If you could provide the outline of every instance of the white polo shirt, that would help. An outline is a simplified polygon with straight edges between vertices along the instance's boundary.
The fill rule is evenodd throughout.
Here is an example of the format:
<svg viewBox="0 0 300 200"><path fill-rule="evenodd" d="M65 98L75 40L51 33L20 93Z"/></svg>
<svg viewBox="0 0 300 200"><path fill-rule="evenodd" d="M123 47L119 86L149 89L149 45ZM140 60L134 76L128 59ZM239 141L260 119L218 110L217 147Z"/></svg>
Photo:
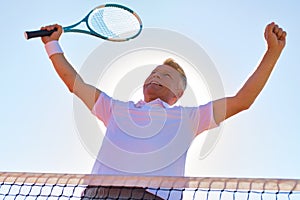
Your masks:
<svg viewBox="0 0 300 200"><path fill-rule="evenodd" d="M131 102L125 102L113 99L103 92L102 92L94 106L92 113L98 117L103 122L107 129L97 158L92 171L93 174L117 175L168 176L184 176L186 156L188 148L196 135L204 131L217 126L213 117L212 102L198 107L186 107L178 106L170 107L164 102L158 99L148 103L141 101L137 103Z"/></svg>

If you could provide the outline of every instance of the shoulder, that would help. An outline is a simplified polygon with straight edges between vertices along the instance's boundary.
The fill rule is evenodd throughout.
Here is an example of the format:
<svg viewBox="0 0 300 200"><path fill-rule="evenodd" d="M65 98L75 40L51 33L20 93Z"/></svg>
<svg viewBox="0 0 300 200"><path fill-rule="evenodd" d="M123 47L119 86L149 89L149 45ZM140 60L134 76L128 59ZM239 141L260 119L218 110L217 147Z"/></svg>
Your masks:
<svg viewBox="0 0 300 200"><path fill-rule="evenodd" d="M101 93L98 98L96 102L96 104L108 103L111 104L130 104L134 105L134 102L132 101L127 101L119 100L113 97L112 97L106 93L105 92L101 92Z"/></svg>

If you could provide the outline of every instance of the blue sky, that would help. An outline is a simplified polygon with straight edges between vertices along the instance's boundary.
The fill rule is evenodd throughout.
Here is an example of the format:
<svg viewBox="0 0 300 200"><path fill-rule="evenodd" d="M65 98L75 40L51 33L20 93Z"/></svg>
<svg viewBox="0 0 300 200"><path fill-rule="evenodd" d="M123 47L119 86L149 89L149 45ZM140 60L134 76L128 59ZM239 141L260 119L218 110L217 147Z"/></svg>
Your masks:
<svg viewBox="0 0 300 200"><path fill-rule="evenodd" d="M127 1L114 1L126 5L139 13L146 28L159 28L175 31L188 37L200 45L212 59L221 77L227 95L234 95L257 65L265 50L263 34L266 24L274 20L288 32L287 45L269 81L260 96L250 109L226 121L219 141L211 153L205 159L199 159L200 136L192 145L187 163L187 175L194 176L259 177L300 178L300 163L299 159L300 149L300 133L298 129L300 108L300 97L298 93L300 84L299 52L300 38L299 15L300 4L296 1L261 1L257 0L246 2L231 0L225 2L192 0L182 1L175 0ZM12 0L6 2L2 9L1 53L0 84L1 89L0 110L0 171L53 172L76 173L90 173L94 160L82 145L76 129L73 112L73 97L55 73L39 39L26 41L22 35L25 30L37 29L41 26L54 23L69 25L81 19L91 9L106 2L93 0L89 1L53 0L47 6L45 2L35 0L23 1ZM69 60L78 70L90 53L104 41L100 39L80 34L64 34L60 41Z"/></svg>

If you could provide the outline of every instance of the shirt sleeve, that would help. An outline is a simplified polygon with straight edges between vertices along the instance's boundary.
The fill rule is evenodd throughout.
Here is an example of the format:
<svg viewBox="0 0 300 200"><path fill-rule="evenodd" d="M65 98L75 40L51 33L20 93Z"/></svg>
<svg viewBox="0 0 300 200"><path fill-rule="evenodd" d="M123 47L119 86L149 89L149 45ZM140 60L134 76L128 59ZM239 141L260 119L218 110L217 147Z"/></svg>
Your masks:
<svg viewBox="0 0 300 200"><path fill-rule="evenodd" d="M102 92L101 93L96 102L92 110L92 114L94 114L97 118L103 122L106 127L111 116L111 114L113 99L106 94L107 93Z"/></svg>
<svg viewBox="0 0 300 200"><path fill-rule="evenodd" d="M202 132L219 126L215 121L213 111L213 103L211 102L207 103L207 104L197 107L196 112L195 122L196 124L196 134L200 134Z"/></svg>

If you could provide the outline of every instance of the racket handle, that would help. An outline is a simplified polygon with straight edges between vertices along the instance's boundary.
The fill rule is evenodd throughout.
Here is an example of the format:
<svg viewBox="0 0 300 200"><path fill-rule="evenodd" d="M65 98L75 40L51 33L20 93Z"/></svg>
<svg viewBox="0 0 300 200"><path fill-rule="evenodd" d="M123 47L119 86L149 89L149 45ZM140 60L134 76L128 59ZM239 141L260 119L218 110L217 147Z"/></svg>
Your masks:
<svg viewBox="0 0 300 200"><path fill-rule="evenodd" d="M29 31L26 31L24 34L24 35L27 40L33 38L46 36L50 36L53 32L57 31L56 27L55 29L50 31L46 30Z"/></svg>

